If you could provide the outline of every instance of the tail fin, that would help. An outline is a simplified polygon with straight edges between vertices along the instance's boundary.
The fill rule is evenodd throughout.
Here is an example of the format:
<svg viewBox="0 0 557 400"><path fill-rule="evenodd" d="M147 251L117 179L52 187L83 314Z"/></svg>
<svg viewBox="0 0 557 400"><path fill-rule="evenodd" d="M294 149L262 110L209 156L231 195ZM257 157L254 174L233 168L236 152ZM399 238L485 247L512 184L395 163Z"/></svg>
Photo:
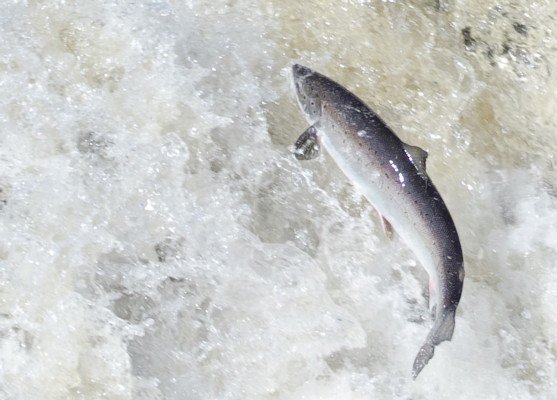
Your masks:
<svg viewBox="0 0 557 400"><path fill-rule="evenodd" d="M434 347L444 341L450 341L453 334L455 322L455 311L446 312L446 310L445 313L437 317L434 324L427 337L425 342L422 346L415 359L413 366L412 376L415 379L421 371L433 356L434 354Z"/></svg>

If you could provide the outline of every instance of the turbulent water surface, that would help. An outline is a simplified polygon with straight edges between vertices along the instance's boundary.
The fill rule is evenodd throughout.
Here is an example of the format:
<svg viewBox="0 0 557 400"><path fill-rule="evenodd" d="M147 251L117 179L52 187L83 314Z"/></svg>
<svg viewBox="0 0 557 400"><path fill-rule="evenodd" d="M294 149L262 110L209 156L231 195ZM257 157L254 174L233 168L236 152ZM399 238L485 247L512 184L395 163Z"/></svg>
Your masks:
<svg viewBox="0 0 557 400"><path fill-rule="evenodd" d="M557 4L551 0L383 1L213 0L167 1L3 1L0 23L0 399L557 399L557 144ZM428 277L400 238L388 241L373 210L326 155L304 163L296 161L288 148L307 126L296 104L290 79L291 63L301 62L344 84L372 106L405 141L429 150L428 170L451 211L462 240L467 274L453 341L444 343L416 381L411 380L412 361L432 324L425 295Z"/></svg>

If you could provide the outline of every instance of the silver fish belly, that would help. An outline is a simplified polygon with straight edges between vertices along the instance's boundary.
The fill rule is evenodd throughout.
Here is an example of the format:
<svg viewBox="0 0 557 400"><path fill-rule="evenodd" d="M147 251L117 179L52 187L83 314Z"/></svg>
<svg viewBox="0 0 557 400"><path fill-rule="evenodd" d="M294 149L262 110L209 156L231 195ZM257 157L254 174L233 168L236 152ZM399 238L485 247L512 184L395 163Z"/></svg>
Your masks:
<svg viewBox="0 0 557 400"><path fill-rule="evenodd" d="M414 253L428 273L430 281L430 299L435 309L435 322L414 361L412 376L416 378L423 368L433 356L435 346L452 338L456 311L461 296L464 277L463 256L458 234L448 209L425 171L426 152L419 148L402 142L396 135L374 112L357 97L342 86L328 78L306 67L297 64L292 67L298 102L307 120L312 124L300 137L295 145L295 156L301 160L311 159L319 154L320 148L324 147L339 167L349 179L364 195L381 215L385 226L392 226Z"/></svg>

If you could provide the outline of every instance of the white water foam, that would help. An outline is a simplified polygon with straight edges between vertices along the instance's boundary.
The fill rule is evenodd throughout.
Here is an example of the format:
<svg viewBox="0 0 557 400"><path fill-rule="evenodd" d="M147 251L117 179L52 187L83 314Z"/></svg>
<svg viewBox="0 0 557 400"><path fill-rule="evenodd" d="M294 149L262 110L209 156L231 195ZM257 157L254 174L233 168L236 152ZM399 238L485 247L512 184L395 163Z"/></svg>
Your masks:
<svg viewBox="0 0 557 400"><path fill-rule="evenodd" d="M557 59L553 2L483 1L456 2L298 1L38 1L4 2L0 25L0 399L550 399L557 398L557 299L556 82L553 70ZM302 164L287 149L306 128L291 90L289 66L296 60L339 81L368 101L405 141L429 150L428 169L454 217L466 256L466 281L452 342L443 343L417 380L410 379L412 361L431 325L424 295L426 276L400 238L390 242L383 236L377 216L326 155Z"/></svg>

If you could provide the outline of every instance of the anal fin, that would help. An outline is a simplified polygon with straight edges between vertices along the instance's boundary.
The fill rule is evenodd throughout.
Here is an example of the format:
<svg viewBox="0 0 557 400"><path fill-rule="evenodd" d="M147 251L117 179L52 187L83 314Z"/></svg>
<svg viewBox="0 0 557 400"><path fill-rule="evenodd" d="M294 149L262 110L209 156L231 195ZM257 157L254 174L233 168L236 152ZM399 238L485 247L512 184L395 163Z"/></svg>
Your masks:
<svg viewBox="0 0 557 400"><path fill-rule="evenodd" d="M383 230L385 234L388 239L392 239L393 235L393 230L392 226L389 221L384 218L384 217L380 215L380 217L382 225Z"/></svg>
<svg viewBox="0 0 557 400"><path fill-rule="evenodd" d="M429 287L428 296L428 302L429 310L432 316L434 316L436 312L437 302L437 291L436 284L430 278L428 289Z"/></svg>

